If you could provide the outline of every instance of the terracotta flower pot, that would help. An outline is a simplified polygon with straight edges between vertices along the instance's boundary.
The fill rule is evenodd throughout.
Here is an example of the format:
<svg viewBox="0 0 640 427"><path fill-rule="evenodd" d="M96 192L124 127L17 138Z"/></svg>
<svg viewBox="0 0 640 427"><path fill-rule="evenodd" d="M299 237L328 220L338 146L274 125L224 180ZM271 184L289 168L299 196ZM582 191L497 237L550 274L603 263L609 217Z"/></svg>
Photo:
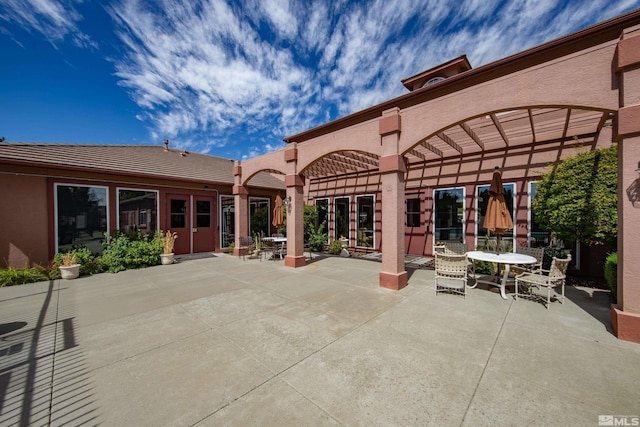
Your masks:
<svg viewBox="0 0 640 427"><path fill-rule="evenodd" d="M174 253L170 253L168 254L160 254L162 266L163 265L169 265L174 263Z"/></svg>
<svg viewBox="0 0 640 427"><path fill-rule="evenodd" d="M78 277L79 275L80 264L73 264L75 265L67 266L60 266L59 268L61 273L61 277L64 279L74 279Z"/></svg>

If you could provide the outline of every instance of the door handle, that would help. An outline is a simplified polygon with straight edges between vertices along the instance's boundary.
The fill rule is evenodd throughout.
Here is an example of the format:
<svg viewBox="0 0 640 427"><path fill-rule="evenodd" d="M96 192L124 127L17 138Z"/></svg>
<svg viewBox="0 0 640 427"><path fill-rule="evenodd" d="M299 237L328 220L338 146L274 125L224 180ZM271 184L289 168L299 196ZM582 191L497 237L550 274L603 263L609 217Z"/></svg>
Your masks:
<svg viewBox="0 0 640 427"><path fill-rule="evenodd" d="M196 228L192 228L192 232L196 232L199 230Z"/></svg>

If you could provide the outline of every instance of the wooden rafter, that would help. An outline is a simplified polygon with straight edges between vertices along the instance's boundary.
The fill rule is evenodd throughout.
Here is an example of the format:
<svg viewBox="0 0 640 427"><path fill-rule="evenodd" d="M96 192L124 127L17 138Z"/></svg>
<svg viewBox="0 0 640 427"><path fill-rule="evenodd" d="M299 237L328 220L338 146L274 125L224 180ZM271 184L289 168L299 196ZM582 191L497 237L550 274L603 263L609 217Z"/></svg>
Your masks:
<svg viewBox="0 0 640 427"><path fill-rule="evenodd" d="M482 141L472 129L464 122L460 124L460 126L469 137L483 150L485 149L484 144ZM462 154L461 150L460 153Z"/></svg>
<svg viewBox="0 0 640 427"><path fill-rule="evenodd" d="M424 141L419 144L419 145L423 146L423 147L432 152L440 157L444 157L444 153L441 150L434 146L430 143L426 141Z"/></svg>
<svg viewBox="0 0 640 427"><path fill-rule="evenodd" d="M339 152L345 156L369 165L373 166L377 168L378 166L378 157L374 155L369 155L368 153L358 152Z"/></svg>
<svg viewBox="0 0 640 427"><path fill-rule="evenodd" d="M571 108L567 109L567 111L564 126L562 135L562 139L565 140L567 137L569 126L571 114Z"/></svg>
<svg viewBox="0 0 640 427"><path fill-rule="evenodd" d="M461 154L463 154L462 146L461 148L452 138L445 134L445 133L442 132L436 135L448 145Z"/></svg>
<svg viewBox="0 0 640 427"><path fill-rule="evenodd" d="M414 149L410 149L408 153L421 159L424 161L428 160L427 159L425 155L421 153Z"/></svg>
<svg viewBox="0 0 640 427"><path fill-rule="evenodd" d="M529 107L527 110L530 123L532 138L532 142L536 142L535 126L534 123L532 111Z"/></svg>
<svg viewBox="0 0 640 427"><path fill-rule="evenodd" d="M509 146L509 140L498 118L495 114L491 114L490 117L494 125L501 136L507 147Z"/></svg>
<svg viewBox="0 0 640 427"><path fill-rule="evenodd" d="M368 169L368 164L362 162L339 153L336 153L329 155L329 157L337 161L339 161L350 165L353 166L358 169Z"/></svg>

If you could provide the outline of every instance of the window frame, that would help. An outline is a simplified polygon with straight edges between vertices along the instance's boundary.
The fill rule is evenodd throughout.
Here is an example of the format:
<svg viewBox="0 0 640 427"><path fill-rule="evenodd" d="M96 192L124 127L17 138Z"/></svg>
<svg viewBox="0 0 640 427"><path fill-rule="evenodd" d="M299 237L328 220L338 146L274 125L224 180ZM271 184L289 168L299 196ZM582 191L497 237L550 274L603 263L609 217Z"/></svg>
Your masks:
<svg viewBox="0 0 640 427"><path fill-rule="evenodd" d="M116 187L115 191L116 193L116 229L120 231L120 190L131 191L135 191L152 192L156 193L156 228L155 232L159 232L160 228L160 194L159 190L148 189L131 187ZM147 212L147 222L150 216Z"/></svg>
<svg viewBox="0 0 640 427"><path fill-rule="evenodd" d="M462 227L461 231L462 239L462 243L466 242L465 241L466 231L466 220L464 217L466 210L466 186L460 186L458 187L448 187L434 188L432 192L432 208L433 214L432 231L432 253L435 253L435 249L437 240L435 238L437 226L437 201L436 192L440 191L455 190L462 189L462 207L463 217L461 223Z"/></svg>
<svg viewBox="0 0 640 427"><path fill-rule="evenodd" d="M355 246L356 248L371 249L375 250L376 246L376 199L375 194L364 194L355 196L356 202L356 227ZM358 246L358 232L360 231L359 218L360 214L359 205L359 200L366 197L372 197L372 227L372 246Z"/></svg>

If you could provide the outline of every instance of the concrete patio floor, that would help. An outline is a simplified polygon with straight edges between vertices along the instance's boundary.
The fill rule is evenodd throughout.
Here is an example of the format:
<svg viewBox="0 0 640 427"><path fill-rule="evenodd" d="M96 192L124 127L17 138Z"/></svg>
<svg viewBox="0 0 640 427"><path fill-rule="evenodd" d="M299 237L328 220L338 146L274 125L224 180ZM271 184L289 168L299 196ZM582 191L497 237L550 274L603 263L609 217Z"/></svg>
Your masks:
<svg viewBox="0 0 640 427"><path fill-rule="evenodd" d="M640 415L640 345L618 340L611 333L607 292L568 287L566 304L552 303L549 310L534 301L501 299L497 289L471 289L466 299L451 294L434 295L433 270L410 270L410 286L398 292L378 287L379 264L372 261L334 257L318 258L301 269L284 268L282 261L242 260L222 253L208 258L185 260L177 264L62 281L54 281L0 289L0 425L94 425L125 426L194 425L203 426L232 425L314 425L435 425L439 426L562 425L598 426L598 415Z"/></svg>

